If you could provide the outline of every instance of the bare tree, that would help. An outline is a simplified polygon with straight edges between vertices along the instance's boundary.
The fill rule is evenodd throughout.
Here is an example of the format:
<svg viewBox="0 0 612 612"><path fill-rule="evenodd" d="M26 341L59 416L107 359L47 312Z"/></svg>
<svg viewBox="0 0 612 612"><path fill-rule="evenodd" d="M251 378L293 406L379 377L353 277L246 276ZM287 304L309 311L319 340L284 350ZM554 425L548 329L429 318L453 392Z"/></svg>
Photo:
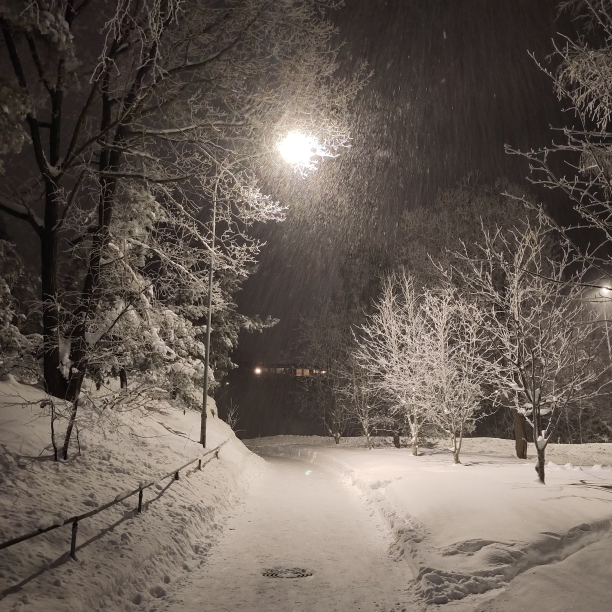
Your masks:
<svg viewBox="0 0 612 612"><path fill-rule="evenodd" d="M357 361L373 376L375 388L388 398L390 415L401 414L408 424L413 455L417 455L421 428L426 419L427 409L427 398L421 394L422 389L417 382L424 379L421 375L422 364L420 339L423 325L418 298L415 291L412 279L405 271L390 275L384 285L382 295L376 304L375 312L370 316L362 328L359 341L359 346L355 354Z"/></svg>
<svg viewBox="0 0 612 612"><path fill-rule="evenodd" d="M470 248L481 240L483 226L488 231L519 226L528 219L535 220L538 212L508 194L519 197L524 194L524 190L505 180L499 180L493 185L478 184L478 175L466 177L456 188L441 190L432 206L415 206L404 212L402 217L401 232L403 248L399 256L404 266L408 268L419 286L434 287L445 281L444 271L452 264L457 265L452 253L461 249L462 242ZM526 427L524 417L510 406L513 421L516 451L518 458L527 458Z"/></svg>
<svg viewBox="0 0 612 612"><path fill-rule="evenodd" d="M558 224L551 216L550 220L570 243L587 228L594 230L593 239L586 253L574 242L577 251L587 258L588 263L598 269L604 286L609 284L610 245L612 241L611 213L612 209L612 132L608 129L612 118L612 100L609 81L612 77L612 2L608 0L565 0L560 3L560 8L574 13L576 25L583 25L581 35L575 40L565 36L555 43L552 59L558 65L553 72L533 57L537 64L551 79L555 93L572 112L567 114L572 118L572 127L556 128L557 139L549 146L524 153L507 146L507 152L524 156L529 160L532 182L564 193L581 219L568 227Z"/></svg>
<svg viewBox="0 0 612 612"><path fill-rule="evenodd" d="M437 291L430 290L424 294L421 311L424 324L418 340L420 345L420 367L415 370L417 376L415 383L429 407L428 418L451 438L454 463L460 463L460 453L463 436L469 426L483 409L483 401L491 396L490 379L495 363L489 359L485 328L482 314L476 305L461 298L457 291L448 285Z"/></svg>
<svg viewBox="0 0 612 612"><path fill-rule="evenodd" d="M240 417L238 410L238 405L233 403L231 400L226 412L226 422L234 432L242 431L237 429L238 424Z"/></svg>
<svg viewBox="0 0 612 612"><path fill-rule="evenodd" d="M343 358L337 365L335 391L341 400L345 402L348 411L360 425L366 440L367 449L372 449L371 437L384 403L380 392L377 388L374 374L361 364L356 357L353 346L348 346Z"/></svg>
<svg viewBox="0 0 612 612"><path fill-rule="evenodd" d="M600 392L599 380L604 369L596 358L602 338L597 329L600 323L583 305L580 275L570 277L570 269L574 261L569 247L561 248L556 260L548 257L546 243L550 229L541 216L537 224L502 234L485 232L479 257L463 256L463 263L468 266L463 278L485 314L484 320L492 354L496 355L493 383L497 385L505 399L513 404L518 412L524 415L532 429L538 458L536 468L540 482L545 483L545 449L555 432L564 411Z"/></svg>

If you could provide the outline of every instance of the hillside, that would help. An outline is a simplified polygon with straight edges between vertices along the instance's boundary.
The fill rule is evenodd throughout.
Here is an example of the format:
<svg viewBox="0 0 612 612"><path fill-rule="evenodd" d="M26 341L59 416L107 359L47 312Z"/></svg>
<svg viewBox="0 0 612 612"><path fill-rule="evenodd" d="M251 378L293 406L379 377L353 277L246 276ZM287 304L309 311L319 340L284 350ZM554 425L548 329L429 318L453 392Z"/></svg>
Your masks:
<svg viewBox="0 0 612 612"><path fill-rule="evenodd" d="M82 611L95 609L136 610L166 595L168 585L179 582L204 563L228 513L237 504L263 463L237 440L231 429L217 417L213 400L208 405L208 449L227 441L217 459L213 459L199 472L192 466L181 473L178 482L170 478L145 491L143 513L136 514L138 494L78 524L77 562L69 557L71 529L68 525L0 551L0 610ZM142 482L154 480L202 454L202 448L198 443L200 415L157 400L137 408L103 409L93 403L85 403L78 418L80 450L74 438L68 461L53 462L49 410L39 406L47 398L41 390L19 383L9 376L0 386L0 543L100 506ZM61 421L55 423L60 444L63 435Z"/></svg>

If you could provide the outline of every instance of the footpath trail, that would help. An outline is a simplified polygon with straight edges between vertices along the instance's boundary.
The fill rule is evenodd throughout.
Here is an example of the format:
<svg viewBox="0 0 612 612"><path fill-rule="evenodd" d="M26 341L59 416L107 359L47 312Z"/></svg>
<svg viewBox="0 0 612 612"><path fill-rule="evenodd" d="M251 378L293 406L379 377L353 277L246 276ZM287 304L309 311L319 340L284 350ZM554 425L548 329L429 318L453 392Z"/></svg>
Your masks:
<svg viewBox="0 0 612 612"><path fill-rule="evenodd" d="M227 522L223 533L204 564L190 576L190 582L175 586L170 598L158 609L170 612L369 612L412 612L411 598L404 588L411 576L405 562L392 560L388 552L390 536L380 517L366 506L353 488L340 482L338 475L324 467L289 459L267 459L268 465L264 475L253 484L242 508ZM302 568L313 574L304 578L278 578L262 576L265 569Z"/></svg>

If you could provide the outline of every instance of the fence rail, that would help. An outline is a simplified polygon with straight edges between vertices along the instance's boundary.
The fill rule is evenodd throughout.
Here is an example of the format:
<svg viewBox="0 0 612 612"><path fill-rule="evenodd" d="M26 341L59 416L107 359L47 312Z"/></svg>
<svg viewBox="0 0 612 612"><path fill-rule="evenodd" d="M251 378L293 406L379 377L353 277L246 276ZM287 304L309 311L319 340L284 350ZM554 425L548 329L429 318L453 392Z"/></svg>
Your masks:
<svg viewBox="0 0 612 612"><path fill-rule="evenodd" d="M175 480L179 480L179 472L184 469L197 462L199 470L213 459L218 457L220 448L228 442L227 439L215 448L205 453L201 456L188 462L154 481L148 481L140 484L138 488L118 494L113 500L88 512L68 518L59 523L55 523L47 527L39 528L35 531L23 535L4 542L0 543L0 550L10 547L26 540L30 539L72 523L72 529L70 555L73 559L76 559L76 540L78 532L78 526L79 522L100 513L134 495L138 493L138 503L136 511L142 513L143 494L145 489L149 488L171 477ZM207 456L208 458L203 464L203 461Z"/></svg>

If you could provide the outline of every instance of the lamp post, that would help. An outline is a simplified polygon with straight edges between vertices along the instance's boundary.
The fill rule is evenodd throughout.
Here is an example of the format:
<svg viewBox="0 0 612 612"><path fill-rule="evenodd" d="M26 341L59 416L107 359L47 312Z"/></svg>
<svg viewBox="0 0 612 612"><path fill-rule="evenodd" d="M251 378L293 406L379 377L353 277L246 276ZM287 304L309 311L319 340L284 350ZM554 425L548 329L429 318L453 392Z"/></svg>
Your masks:
<svg viewBox="0 0 612 612"><path fill-rule="evenodd" d="M278 143L277 147L284 161L292 166L303 175L316 168L316 163L312 158L316 156L323 157L332 156L321 147L315 138L296 132L290 132ZM206 445L207 413L208 377L210 366L210 344L212 305L212 290L214 263L214 256L216 229L216 217L217 195L220 177L219 177L216 184L213 199L212 240L210 254L208 298L207 324L206 333L204 374L200 442L205 449Z"/></svg>
<svg viewBox="0 0 612 612"><path fill-rule="evenodd" d="M201 418L201 427L200 442L205 449L206 445L208 383L210 360L210 343L212 310L212 291L213 283L214 255L216 231L216 223L217 193L219 181L217 180L214 193L213 200L212 239L211 244L209 270L208 285L208 299L207 322L205 346L204 380L203 385L203 400Z"/></svg>

